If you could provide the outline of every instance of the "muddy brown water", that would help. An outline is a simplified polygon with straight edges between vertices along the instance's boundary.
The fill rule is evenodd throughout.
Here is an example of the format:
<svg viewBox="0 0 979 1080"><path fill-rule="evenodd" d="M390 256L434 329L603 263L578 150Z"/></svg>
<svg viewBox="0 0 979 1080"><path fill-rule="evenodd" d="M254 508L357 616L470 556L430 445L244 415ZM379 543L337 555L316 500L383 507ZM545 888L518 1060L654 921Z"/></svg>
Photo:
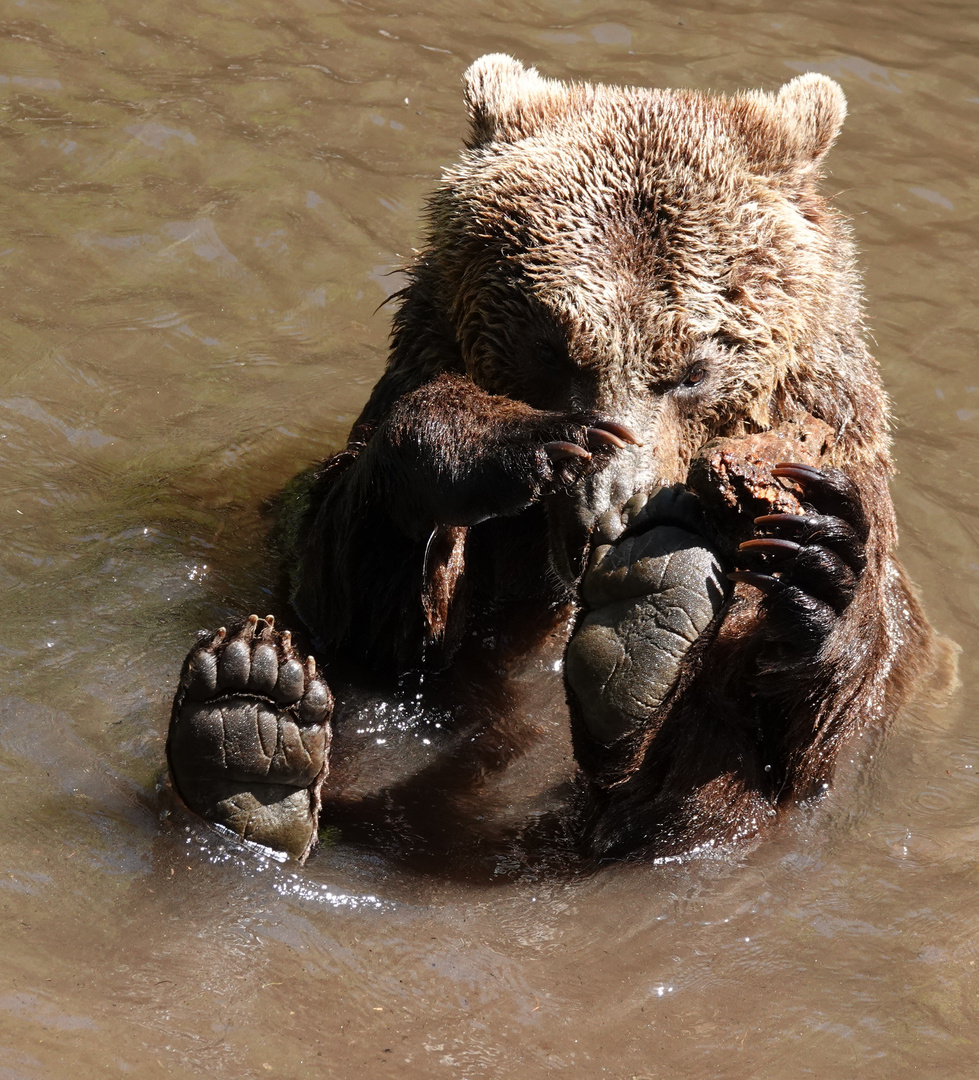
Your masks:
<svg viewBox="0 0 979 1080"><path fill-rule="evenodd" d="M979 733L976 728L979 374L975 363L977 31L974 3L553 2L402 6L392 2L6 0L0 7L2 310L0 314L0 588L0 1078L110 1077L641 1077L974 1076L979 1065ZM169 696L193 632L238 610L276 608L261 503L299 468L336 447L383 365L388 313L377 312L418 235L419 203L464 132L458 76L475 56L503 49L555 76L713 89L774 88L802 70L823 70L843 83L852 109L826 184L854 220L867 276L869 323L895 408L901 550L938 628L962 644L962 687L947 706L909 708L872 764L754 853L674 865L613 868L580 881L507 873L496 886L408 872L378 855L336 846L297 871L161 812L157 795Z"/></svg>

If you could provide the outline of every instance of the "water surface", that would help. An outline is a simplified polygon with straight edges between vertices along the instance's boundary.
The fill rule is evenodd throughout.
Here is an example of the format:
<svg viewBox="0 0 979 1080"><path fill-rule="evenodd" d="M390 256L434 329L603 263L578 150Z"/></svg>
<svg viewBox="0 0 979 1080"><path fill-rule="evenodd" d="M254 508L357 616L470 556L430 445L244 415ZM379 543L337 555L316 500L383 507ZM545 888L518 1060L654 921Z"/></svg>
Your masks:
<svg viewBox="0 0 979 1080"><path fill-rule="evenodd" d="M393 3L7 0L0 8L1 212L0 577L6 609L0 629L0 1078L205 1077L637 1077L973 1076L977 1052L979 771L976 700L979 377L973 357L977 284L975 17L974 4L674 3L644 0L427 5L421 13ZM243 610L275 610L275 572L264 547L263 501L300 468L337 447L383 365L389 314L376 308L398 285L397 270L418 240L420 203L465 131L459 75L478 54L506 50L551 76L710 89L775 88L802 70L823 70L843 83L851 110L826 186L854 222L867 276L868 322L894 405L901 552L938 627L963 645L962 688L948 706L910 708L872 765L758 851L739 859L616 869L573 882L526 876L481 886L407 872L372 854L336 847L300 870L229 847L213 834L161 814L156 788L175 673L195 630Z"/></svg>

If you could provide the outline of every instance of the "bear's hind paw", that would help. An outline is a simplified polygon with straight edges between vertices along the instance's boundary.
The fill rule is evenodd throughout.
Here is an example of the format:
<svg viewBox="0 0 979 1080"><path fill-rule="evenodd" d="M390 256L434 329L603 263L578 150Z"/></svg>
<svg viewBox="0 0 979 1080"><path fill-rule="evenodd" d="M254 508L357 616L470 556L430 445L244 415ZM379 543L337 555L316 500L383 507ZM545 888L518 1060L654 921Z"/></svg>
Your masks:
<svg viewBox="0 0 979 1080"><path fill-rule="evenodd" d="M328 686L317 673L312 656L304 661L294 651L289 633L276 631L271 615L260 621L254 614L239 627L202 635L185 661L172 712L167 748L171 780L178 794L193 811L244 838L286 852L302 861L316 841L321 788L327 774L333 700Z"/></svg>

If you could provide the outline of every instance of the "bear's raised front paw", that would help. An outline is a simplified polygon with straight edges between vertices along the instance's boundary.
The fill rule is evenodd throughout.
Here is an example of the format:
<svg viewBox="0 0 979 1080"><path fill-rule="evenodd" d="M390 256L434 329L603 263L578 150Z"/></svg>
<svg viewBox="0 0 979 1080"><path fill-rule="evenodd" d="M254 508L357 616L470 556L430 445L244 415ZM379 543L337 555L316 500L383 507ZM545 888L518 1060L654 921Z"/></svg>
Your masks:
<svg viewBox="0 0 979 1080"><path fill-rule="evenodd" d="M747 582L765 592L766 636L793 649L809 653L816 652L851 601L866 564L865 551L869 528L856 485L841 471L794 463L779 463L771 474L794 482L802 491L803 514L770 514L755 518L757 536L739 545L739 555L750 567L728 575L732 580Z"/></svg>
<svg viewBox="0 0 979 1080"><path fill-rule="evenodd" d="M327 774L333 700L311 657L304 661L293 650L289 633L276 631L271 615L260 621L254 614L241 625L202 636L185 661L174 703L166 749L172 784L190 809L246 839L286 852L302 861L316 842L321 786Z"/></svg>

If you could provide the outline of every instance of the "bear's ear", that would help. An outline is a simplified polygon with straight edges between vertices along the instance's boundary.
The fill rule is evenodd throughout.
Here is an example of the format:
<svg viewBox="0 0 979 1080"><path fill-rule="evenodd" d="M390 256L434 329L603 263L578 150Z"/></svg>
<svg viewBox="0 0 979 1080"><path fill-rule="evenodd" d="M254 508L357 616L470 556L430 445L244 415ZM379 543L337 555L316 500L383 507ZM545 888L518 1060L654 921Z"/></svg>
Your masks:
<svg viewBox="0 0 979 1080"><path fill-rule="evenodd" d="M786 152L795 160L789 163L804 167L818 164L834 142L840 131L847 112L846 98L841 87L833 79L818 73L806 73L795 78L783 86L774 99L774 109L787 136Z"/></svg>
<svg viewBox="0 0 979 1080"><path fill-rule="evenodd" d="M568 88L561 82L544 78L534 68L527 68L506 54L488 54L476 60L464 74L465 99L471 122L471 130L467 146L474 149L494 140L512 142L534 133L568 101Z"/></svg>

